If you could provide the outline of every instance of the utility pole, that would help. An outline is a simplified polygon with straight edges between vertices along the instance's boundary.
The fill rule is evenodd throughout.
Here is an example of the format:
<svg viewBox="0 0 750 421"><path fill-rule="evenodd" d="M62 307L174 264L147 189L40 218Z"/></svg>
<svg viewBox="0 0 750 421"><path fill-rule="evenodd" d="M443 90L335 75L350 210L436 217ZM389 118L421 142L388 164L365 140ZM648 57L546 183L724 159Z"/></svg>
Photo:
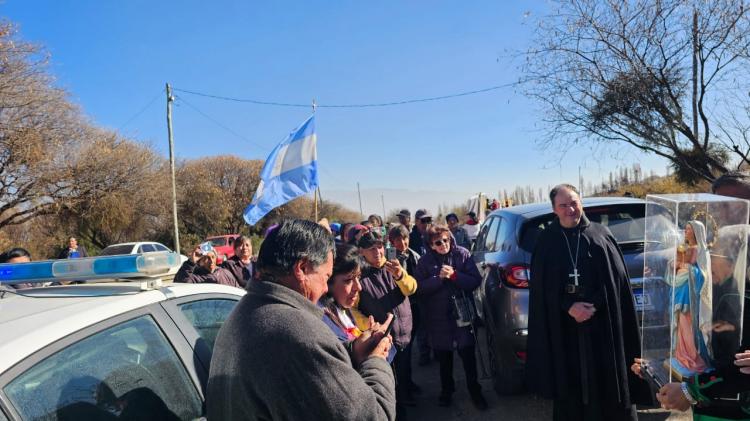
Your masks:
<svg viewBox="0 0 750 421"><path fill-rule="evenodd" d="M177 213L176 185L175 176L175 164L172 127L172 104L174 100L172 93L170 84L166 83L167 105L167 114L168 136L169 143L170 165L171 174L172 192L173 219L174 229L174 249L176 253L180 254L180 248L179 233Z"/></svg>
<svg viewBox="0 0 750 421"><path fill-rule="evenodd" d="M357 183L357 188L359 203L359 208L361 217L363 220L364 216L362 206L362 201L361 196L360 185L358 181Z"/></svg>
<svg viewBox="0 0 750 421"><path fill-rule="evenodd" d="M381 194L381 203L383 211L383 217L384 221L386 220L387 216L385 210L384 200L384 196L385 195Z"/></svg>

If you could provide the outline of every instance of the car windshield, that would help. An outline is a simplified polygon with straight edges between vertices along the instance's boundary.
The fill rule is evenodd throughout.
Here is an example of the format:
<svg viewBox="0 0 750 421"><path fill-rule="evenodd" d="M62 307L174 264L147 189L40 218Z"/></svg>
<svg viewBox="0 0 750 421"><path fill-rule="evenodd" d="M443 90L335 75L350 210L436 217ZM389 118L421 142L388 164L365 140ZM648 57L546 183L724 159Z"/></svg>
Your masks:
<svg viewBox="0 0 750 421"><path fill-rule="evenodd" d="M213 247L218 247L225 246L227 243L227 239L224 237L218 237L214 238L209 238L208 241L210 241Z"/></svg>
<svg viewBox="0 0 750 421"><path fill-rule="evenodd" d="M616 204L615 205L591 207L584 207L586 216L592 221L607 226L620 244L643 243L645 231L645 204ZM554 213L550 213L539 217L531 219L522 226L520 246L526 251L532 252L540 233L554 221Z"/></svg>
<svg viewBox="0 0 750 421"><path fill-rule="evenodd" d="M130 244L131 245L112 245L105 248L100 252L100 256L118 255L131 254L134 245Z"/></svg>

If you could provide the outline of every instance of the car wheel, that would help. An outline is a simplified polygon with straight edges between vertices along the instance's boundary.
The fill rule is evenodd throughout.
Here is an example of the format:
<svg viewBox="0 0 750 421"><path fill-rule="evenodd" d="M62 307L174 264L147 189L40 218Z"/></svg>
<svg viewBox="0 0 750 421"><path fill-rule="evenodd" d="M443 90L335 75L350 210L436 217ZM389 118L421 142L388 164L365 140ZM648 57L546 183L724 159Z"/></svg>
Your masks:
<svg viewBox="0 0 750 421"><path fill-rule="evenodd" d="M492 326L488 323L486 330L487 347L489 356L489 367L495 392L500 396L518 394L525 392L524 370L520 369L511 368L509 362L502 361L502 354L499 352Z"/></svg>

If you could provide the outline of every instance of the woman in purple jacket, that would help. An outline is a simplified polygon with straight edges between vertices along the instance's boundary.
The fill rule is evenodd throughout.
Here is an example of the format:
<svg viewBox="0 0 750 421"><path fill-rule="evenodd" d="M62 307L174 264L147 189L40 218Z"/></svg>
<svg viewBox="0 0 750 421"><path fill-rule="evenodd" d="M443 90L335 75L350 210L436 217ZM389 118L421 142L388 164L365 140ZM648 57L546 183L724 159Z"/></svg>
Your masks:
<svg viewBox="0 0 750 421"><path fill-rule="evenodd" d="M440 365L440 373L442 390L439 399L439 405L444 406L450 405L455 386L453 376L453 349L456 348L462 361L467 381L467 386L473 403L479 410L487 409L487 403L481 392L481 387L477 380L477 367L473 334L470 326L460 326L458 321L453 297L467 296L471 300L473 290L478 287L481 281L481 276L472 257L467 249L456 245L448 227L441 225L433 225L428 230L425 237L429 251L419 260L415 274L418 284L417 292L421 305L425 306L425 316L424 324L432 347Z"/></svg>

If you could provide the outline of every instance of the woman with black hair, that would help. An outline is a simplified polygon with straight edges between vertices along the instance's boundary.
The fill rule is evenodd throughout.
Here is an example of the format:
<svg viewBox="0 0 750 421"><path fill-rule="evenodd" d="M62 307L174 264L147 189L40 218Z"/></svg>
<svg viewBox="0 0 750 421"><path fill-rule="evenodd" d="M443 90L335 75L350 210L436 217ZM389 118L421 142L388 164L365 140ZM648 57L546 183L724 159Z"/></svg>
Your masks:
<svg viewBox="0 0 750 421"><path fill-rule="evenodd" d="M360 255L356 246L341 244L336 247L336 255L331 276L328 281L328 292L320 299L319 304L324 310L324 321L342 341L347 342L356 338L360 332L356 325L352 310L359 298L359 293L362 288L360 283L361 267Z"/></svg>
<svg viewBox="0 0 750 421"><path fill-rule="evenodd" d="M13 248L0 254L0 264L7 263L26 263L31 261L31 256L29 252L25 249L21 248ZM17 289L24 289L33 287L34 285L30 283L21 283L17 284L10 284L10 287Z"/></svg>

